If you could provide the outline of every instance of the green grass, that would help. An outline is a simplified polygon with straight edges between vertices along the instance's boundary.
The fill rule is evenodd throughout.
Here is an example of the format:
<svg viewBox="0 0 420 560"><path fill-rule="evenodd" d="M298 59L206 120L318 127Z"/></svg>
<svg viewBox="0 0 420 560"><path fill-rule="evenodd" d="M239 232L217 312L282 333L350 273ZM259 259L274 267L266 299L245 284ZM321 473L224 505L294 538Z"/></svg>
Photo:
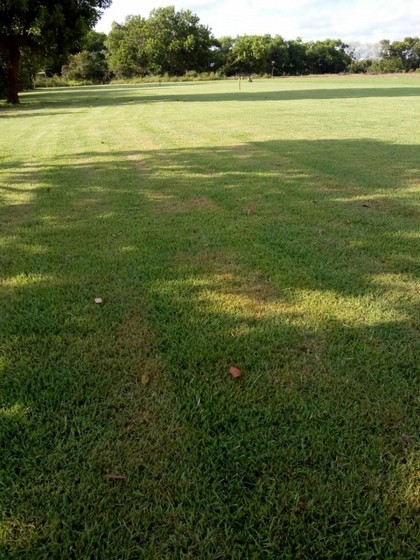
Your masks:
<svg viewBox="0 0 420 560"><path fill-rule="evenodd" d="M47 559L338 559L417 559L420 544L419 497L419 295L420 77L341 77L244 81L240 92L237 82L92 87L24 93L21 107L0 107L1 356L0 367L0 558ZM235 364L243 376L234 381L228 371Z"/></svg>

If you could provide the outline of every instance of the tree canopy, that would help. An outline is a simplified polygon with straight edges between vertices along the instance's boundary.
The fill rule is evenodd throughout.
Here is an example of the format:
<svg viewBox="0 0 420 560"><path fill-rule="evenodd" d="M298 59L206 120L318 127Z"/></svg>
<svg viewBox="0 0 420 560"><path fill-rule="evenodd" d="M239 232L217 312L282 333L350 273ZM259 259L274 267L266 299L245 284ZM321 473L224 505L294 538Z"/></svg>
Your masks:
<svg viewBox="0 0 420 560"><path fill-rule="evenodd" d="M0 49L6 52L8 63L8 88L7 101L11 103L18 103L18 87L19 69L22 53L25 48L47 54L69 51L76 46L78 42L100 17L101 11L109 6L112 0L0 0Z"/></svg>
<svg viewBox="0 0 420 560"><path fill-rule="evenodd" d="M109 53L108 61L111 70L117 77L129 77L148 74L161 74L182 75L190 70L201 71L209 70L211 55L210 48L214 41L210 31L207 27L199 23L199 18L189 10L176 11L173 5L162 8L158 8L152 11L147 19L140 16L129 16L123 25L114 23L106 43Z"/></svg>

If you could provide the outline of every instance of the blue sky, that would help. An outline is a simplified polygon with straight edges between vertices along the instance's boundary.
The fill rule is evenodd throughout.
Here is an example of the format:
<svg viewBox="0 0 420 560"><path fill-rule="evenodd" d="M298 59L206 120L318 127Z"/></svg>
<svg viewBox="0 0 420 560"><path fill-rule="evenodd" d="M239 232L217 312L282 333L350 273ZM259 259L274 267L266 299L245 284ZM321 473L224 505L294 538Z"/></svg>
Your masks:
<svg viewBox="0 0 420 560"><path fill-rule="evenodd" d="M113 20L122 23L127 15L140 15L147 17L153 8L175 4L176 9L189 9L199 16L201 23L209 26L217 38L226 35L261 34L281 35L286 39L301 37L304 41L331 38L340 38L345 41L376 42L382 39L398 40L408 36L420 36L420 0L254 0L199 0L176 2L169 0L163 2L143 0L113 0L112 6L107 10L96 28L99 31L109 32Z"/></svg>

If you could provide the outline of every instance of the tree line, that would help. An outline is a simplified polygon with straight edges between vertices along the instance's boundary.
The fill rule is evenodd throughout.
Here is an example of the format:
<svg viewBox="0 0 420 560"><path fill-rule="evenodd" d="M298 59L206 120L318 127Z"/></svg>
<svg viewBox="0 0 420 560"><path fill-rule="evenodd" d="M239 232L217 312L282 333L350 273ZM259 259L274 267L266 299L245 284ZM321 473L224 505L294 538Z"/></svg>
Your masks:
<svg viewBox="0 0 420 560"><path fill-rule="evenodd" d="M118 78L130 78L138 76L169 74L179 76L189 72L217 72L226 76L242 73L266 74L289 75L316 73L335 73L345 71L351 60L345 44L338 40L329 40L305 43L300 40L286 41L280 36L261 35L248 35L215 39L208 27L201 24L198 17L189 10L176 11L173 6L153 10L147 19L137 16L128 17L124 24L114 24L109 34L104 41L104 54L110 73ZM77 62L73 57L69 64Z"/></svg>
<svg viewBox="0 0 420 560"><path fill-rule="evenodd" d="M109 35L92 32L85 48L70 57L63 70L68 78L96 81L100 79L106 81L114 77L120 79L159 75L181 76L187 73L213 72L223 76L231 76L241 73L278 76L338 73L343 72L400 72L416 70L420 67L420 40L415 37L393 42L386 40L379 42L375 49L363 50L362 45L346 44L338 38L305 42L301 39L285 40L281 35L245 35L234 37L215 38L208 27L200 23L199 17L188 10L177 10L172 6L153 10L147 19L140 16L129 16L123 24L114 22Z"/></svg>
<svg viewBox="0 0 420 560"><path fill-rule="evenodd" d="M415 71L420 68L420 38L408 37L401 41L384 40L375 45L347 44L339 39L329 39L305 42L300 39L287 40L279 35L245 35L230 37L215 38L208 27L201 24L199 18L189 10L176 11L173 6L153 10L148 18L129 16L123 24L114 22L109 34L90 32L85 46L81 51L70 56L63 70L64 76L76 80L107 81L112 78L125 79L155 75L181 76L190 73L214 73L228 77L242 73L277 76L286 76L316 74L332 74L346 72L367 72L378 73Z"/></svg>
<svg viewBox="0 0 420 560"><path fill-rule="evenodd" d="M198 16L189 10L177 10L172 6L154 9L147 18L135 15L127 17L123 24L114 22L108 35L91 30L103 10L111 4L110 0L0 0L0 93L9 85L8 101L17 102L18 77L20 88L29 87L38 71L42 71L49 75L58 74L67 79L103 83L115 78L126 79L149 76L179 76L203 73L228 77L241 73L277 76L339 73L344 72L401 72L418 70L420 66L420 40L416 37L408 37L401 41L382 40L374 49L368 49L359 44L346 44L339 39L303 42L300 38L286 41L281 35L246 35L216 38L208 27L202 24Z"/></svg>

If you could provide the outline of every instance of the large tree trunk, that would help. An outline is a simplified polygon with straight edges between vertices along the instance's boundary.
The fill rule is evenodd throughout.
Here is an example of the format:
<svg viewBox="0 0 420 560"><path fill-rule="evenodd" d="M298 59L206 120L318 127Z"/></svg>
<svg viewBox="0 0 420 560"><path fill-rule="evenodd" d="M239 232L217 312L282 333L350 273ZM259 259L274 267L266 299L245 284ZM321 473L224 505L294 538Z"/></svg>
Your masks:
<svg viewBox="0 0 420 560"><path fill-rule="evenodd" d="M18 95L18 85L20 62L20 58L21 56L19 47L17 45L13 45L9 47L9 57L8 80L7 103L16 104L20 103Z"/></svg>

